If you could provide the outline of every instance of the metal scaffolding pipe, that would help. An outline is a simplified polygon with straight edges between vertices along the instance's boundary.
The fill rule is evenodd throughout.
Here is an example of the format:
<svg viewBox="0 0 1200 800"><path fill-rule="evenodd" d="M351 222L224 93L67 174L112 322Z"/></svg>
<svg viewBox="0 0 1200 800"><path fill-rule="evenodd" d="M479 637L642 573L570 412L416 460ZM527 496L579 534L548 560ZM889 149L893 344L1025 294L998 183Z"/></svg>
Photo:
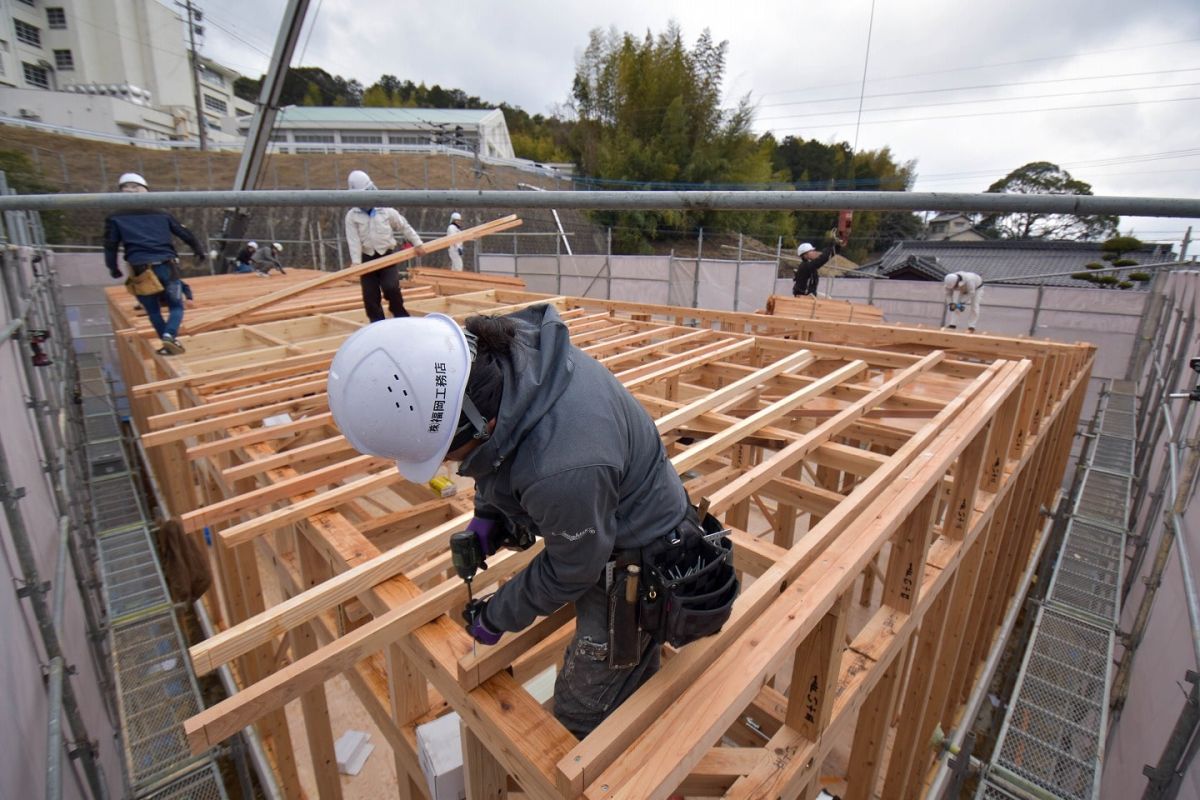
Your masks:
<svg viewBox="0 0 1200 800"><path fill-rule="evenodd" d="M61 655L51 659L47 675L48 689L47 773L45 794L46 800L60 800L63 796L63 776L62 761L63 745L61 724L65 663Z"/></svg>
<svg viewBox="0 0 1200 800"><path fill-rule="evenodd" d="M74 209L141 210L165 207L180 208L219 207L343 207L378 205L406 207L625 210L891 210L898 211L955 210L970 212L1030 212L1064 214L1111 214L1137 216L1200 218L1200 199L1115 196L979 193L725 190L704 191L561 191L385 190L365 192L342 190L274 190L266 191L175 191L144 193L89 193L38 195L12 195L0 197L0 210L67 210Z"/></svg>

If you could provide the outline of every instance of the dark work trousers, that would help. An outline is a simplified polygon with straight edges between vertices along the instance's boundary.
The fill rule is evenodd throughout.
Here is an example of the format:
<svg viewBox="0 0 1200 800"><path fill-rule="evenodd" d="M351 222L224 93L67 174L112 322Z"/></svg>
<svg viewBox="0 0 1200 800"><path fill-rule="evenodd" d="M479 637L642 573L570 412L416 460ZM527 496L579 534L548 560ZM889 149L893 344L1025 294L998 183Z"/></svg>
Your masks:
<svg viewBox="0 0 1200 800"><path fill-rule="evenodd" d="M387 300L389 309L393 317L409 317L404 305L402 293L399 283L399 269L396 264L361 276L360 281L365 311L371 323L385 319L381 297ZM363 254L363 263L380 258L395 251L385 253L372 255Z"/></svg>
<svg viewBox="0 0 1200 800"><path fill-rule="evenodd" d="M151 266L164 290L153 295L137 296L138 301L146 311L148 318L160 339L165 335L176 336L182 323L184 315L183 285L177 268L171 261ZM168 307L168 318L164 321L161 312L161 306L164 302Z"/></svg>
<svg viewBox="0 0 1200 800"><path fill-rule="evenodd" d="M576 616L576 634L566 649L563 666L557 677L554 692L555 705L554 714L561 723L579 739L585 737L660 668L660 648L649 635L642 634L642 653L638 665L615 669L608 664L609 638L607 627L608 601L604 585L600 581L575 602Z"/></svg>

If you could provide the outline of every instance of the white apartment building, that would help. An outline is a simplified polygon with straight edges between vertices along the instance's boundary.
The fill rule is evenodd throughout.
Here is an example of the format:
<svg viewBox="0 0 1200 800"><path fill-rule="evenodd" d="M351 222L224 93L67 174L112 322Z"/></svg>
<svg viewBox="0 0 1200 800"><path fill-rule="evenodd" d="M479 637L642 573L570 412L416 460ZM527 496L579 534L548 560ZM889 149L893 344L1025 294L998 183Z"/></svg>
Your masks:
<svg viewBox="0 0 1200 800"><path fill-rule="evenodd" d="M197 133L193 78L188 49L186 23L181 13L155 0L0 0L0 116L103 134L167 140L196 139ZM235 97L232 88L238 74L212 61L201 58L201 96L206 124L215 141L232 138L220 132L223 117L252 113L252 105Z"/></svg>

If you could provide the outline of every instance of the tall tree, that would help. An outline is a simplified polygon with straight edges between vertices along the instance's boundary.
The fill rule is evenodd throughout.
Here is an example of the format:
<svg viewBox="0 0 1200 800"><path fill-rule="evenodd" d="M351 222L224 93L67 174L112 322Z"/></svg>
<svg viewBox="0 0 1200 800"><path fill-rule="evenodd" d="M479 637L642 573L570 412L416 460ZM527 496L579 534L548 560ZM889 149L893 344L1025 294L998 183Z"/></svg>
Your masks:
<svg viewBox="0 0 1200 800"><path fill-rule="evenodd" d="M673 22L657 37L649 32L641 39L615 30L592 30L587 47L578 62L569 106L576 116L571 142L582 174L605 181L624 182L652 187L656 184L764 183L774 178L770 149L761 145L751 131L752 111L748 98L744 98L730 111L720 105L728 42L717 43L706 29L691 48L685 46L679 26ZM598 221L615 226L614 239L625 249L645 249L661 228L686 229L699 225L786 232L786 215L778 212L725 214L671 211L597 214Z"/></svg>
<svg viewBox="0 0 1200 800"><path fill-rule="evenodd" d="M1117 215L1081 215L1023 212L1007 214L994 214L985 216L980 224L984 230L1002 238L1021 239L1043 238L1048 239L1099 240L1116 235L1119 221ZM1092 186L1086 182L1072 177L1070 173L1053 163L1041 161L1029 163L1012 171L985 190L990 193L1049 194L1061 195L1093 195Z"/></svg>
<svg viewBox="0 0 1200 800"><path fill-rule="evenodd" d="M915 162L898 162L888 147L854 153L847 142L828 143L789 136L777 145L769 134L763 139L769 139L774 149L774 164L798 190L907 191L915 179ZM920 218L908 212L859 211L854 214L853 235L845 254L853 260L863 260L868 254L883 250L902 239L915 237L921 226ZM820 240L836 225L837 212L802 211L794 213L794 242Z"/></svg>

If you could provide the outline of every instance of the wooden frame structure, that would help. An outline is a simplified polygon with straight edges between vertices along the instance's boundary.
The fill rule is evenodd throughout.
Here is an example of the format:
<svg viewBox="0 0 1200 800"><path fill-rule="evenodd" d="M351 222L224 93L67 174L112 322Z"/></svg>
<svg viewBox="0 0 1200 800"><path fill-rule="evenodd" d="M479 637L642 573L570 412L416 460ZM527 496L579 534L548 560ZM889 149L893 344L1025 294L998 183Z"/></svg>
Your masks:
<svg viewBox="0 0 1200 800"><path fill-rule="evenodd" d="M1017 587L1065 468L1093 357L1092 346L533 294L470 274L416 270L405 303L415 313L501 313L542 301L557 306L577 344L612 370L649 410L693 499L704 496L734 533L744 589L723 632L665 656L662 670L586 739L578 742L522 685L560 660L574 623L568 607L476 654L456 617L467 594L448 563L447 538L470 518L470 491L443 499L400 478L384 460L356 454L334 428L324 396L325 371L339 342L366 320L337 283L187 339L185 356L158 357L128 298L111 289L110 306L135 422L167 502L189 532L209 531L219 579L210 604L223 632L191 649L198 674L230 663L244 689L186 722L190 742L199 752L255 721L270 745L282 785L291 797L301 793L283 704L299 699L320 796L340 797L323 683L342 673L393 749L399 797L426 796L415 750L415 727L454 709L462 717L465 767L470 797L664 798L668 795L813 798L821 783L837 785L846 798L919 797L936 754L926 746L936 726L951 729ZM206 304L236 306L255 288L238 275L194 282ZM477 592L510 576L537 552L503 554L476 581ZM268 608L263 600L263 579L279 583L289 599Z"/></svg>

